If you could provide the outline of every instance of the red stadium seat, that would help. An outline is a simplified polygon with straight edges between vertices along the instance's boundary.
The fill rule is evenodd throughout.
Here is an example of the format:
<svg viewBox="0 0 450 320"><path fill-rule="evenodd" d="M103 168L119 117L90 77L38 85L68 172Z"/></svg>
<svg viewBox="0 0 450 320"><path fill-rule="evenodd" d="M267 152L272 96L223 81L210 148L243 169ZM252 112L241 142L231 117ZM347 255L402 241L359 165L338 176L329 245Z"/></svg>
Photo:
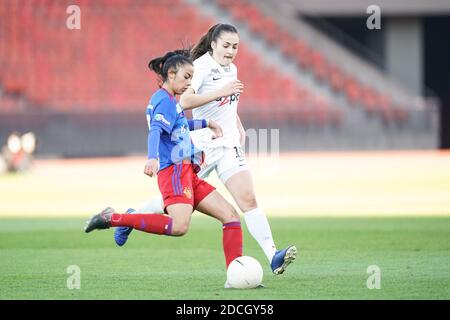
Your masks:
<svg viewBox="0 0 450 320"><path fill-rule="evenodd" d="M311 56L312 69L317 79L321 80L325 80L327 73L328 70L324 56L318 51L313 51L313 52Z"/></svg>
<svg viewBox="0 0 450 320"><path fill-rule="evenodd" d="M345 92L348 99L351 104L357 104L360 102L361 94L361 87L358 81L355 77L351 76L347 76L349 77L345 80Z"/></svg>
<svg viewBox="0 0 450 320"><path fill-rule="evenodd" d="M378 101L379 105L378 112L381 116L383 121L386 123L388 123L395 119L395 112L393 108L392 100L389 96L385 95L380 95Z"/></svg>
<svg viewBox="0 0 450 320"><path fill-rule="evenodd" d="M7 92L20 95L36 105L60 112L82 111L87 112L133 111L143 112L150 94L157 86L156 76L147 69L149 59L172 49L195 44L216 21L202 16L196 7L179 0L155 0L150 2L130 0L76 0L83 8L82 30L68 30L61 23L61 17L65 17L66 1L34 1L1 1L0 38L0 84ZM298 85L294 79L273 67L267 66L265 60L259 58L244 42L240 47L236 64L239 68L238 77L245 83L245 91L240 100L239 109L269 121L296 121L313 124L315 118L320 124L328 123L330 107L326 101L315 103L309 90ZM278 25L274 19L262 13L257 6L247 1L230 0L217 0L220 6L227 9L238 20L248 25L250 29L271 44L279 47L285 54L298 62L300 66L314 70L320 79L328 74L327 62L322 52L314 52L309 45ZM182 35L174 30L183 30ZM15 102L7 102L8 107Z"/></svg>
<svg viewBox="0 0 450 320"><path fill-rule="evenodd" d="M334 65L333 65L329 67L329 79L328 77L331 86L333 90L338 92L343 90L344 88L344 84L345 76L343 72L338 66Z"/></svg>
<svg viewBox="0 0 450 320"><path fill-rule="evenodd" d="M377 95L378 95L375 90L370 87L366 87L362 89L362 99L363 105L367 113L372 114L376 111L377 105Z"/></svg>
<svg viewBox="0 0 450 320"><path fill-rule="evenodd" d="M303 68L307 68L311 65L312 55L312 49L304 42L300 40L297 40L293 45L294 52L295 58L299 66Z"/></svg>

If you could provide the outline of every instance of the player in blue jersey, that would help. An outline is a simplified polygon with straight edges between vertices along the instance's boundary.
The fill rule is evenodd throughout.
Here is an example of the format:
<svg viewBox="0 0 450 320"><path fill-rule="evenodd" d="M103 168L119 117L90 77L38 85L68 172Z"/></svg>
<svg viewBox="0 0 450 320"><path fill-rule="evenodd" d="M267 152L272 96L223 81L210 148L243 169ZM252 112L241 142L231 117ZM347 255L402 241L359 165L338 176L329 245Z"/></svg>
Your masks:
<svg viewBox="0 0 450 320"><path fill-rule="evenodd" d="M150 61L149 68L158 74L161 80L160 89L153 94L147 109L147 118L149 126L148 143L148 159L144 169L145 174L151 177L157 176L159 188L163 197L165 214L156 213L138 214L122 214L109 207L92 217L88 222L84 232L90 232L95 229L106 229L112 227L132 228L146 232L163 235L176 236L182 236L187 232L193 211L197 210L221 221L223 225L223 245L227 268L231 261L242 255L242 232L239 215L233 207L211 185L196 176L203 161L203 152L196 149L191 142L189 131L209 127L219 138L222 134L220 126L215 122L204 119L187 121L182 108L177 104L176 96L181 95L190 85L194 70L193 63L187 50L178 50L166 54Z"/></svg>

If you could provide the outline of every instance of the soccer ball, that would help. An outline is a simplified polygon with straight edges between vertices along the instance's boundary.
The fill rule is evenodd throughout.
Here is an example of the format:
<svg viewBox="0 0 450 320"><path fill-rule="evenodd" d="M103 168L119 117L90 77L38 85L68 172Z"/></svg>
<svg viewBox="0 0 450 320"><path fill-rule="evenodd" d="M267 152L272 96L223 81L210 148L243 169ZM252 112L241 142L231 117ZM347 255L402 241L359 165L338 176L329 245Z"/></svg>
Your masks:
<svg viewBox="0 0 450 320"><path fill-rule="evenodd" d="M260 264L257 260L252 257L248 256L242 256L233 260L229 265L227 271L227 280L231 287L239 289L244 289L255 288L259 286L262 282L263 276L263 270Z"/></svg>

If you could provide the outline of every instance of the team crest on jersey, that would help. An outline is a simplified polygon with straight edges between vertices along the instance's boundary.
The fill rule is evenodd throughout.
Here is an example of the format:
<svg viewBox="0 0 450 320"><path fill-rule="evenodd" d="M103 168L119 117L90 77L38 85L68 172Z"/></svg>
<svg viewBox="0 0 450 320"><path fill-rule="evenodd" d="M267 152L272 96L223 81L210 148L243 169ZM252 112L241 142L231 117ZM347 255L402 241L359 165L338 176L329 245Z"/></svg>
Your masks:
<svg viewBox="0 0 450 320"><path fill-rule="evenodd" d="M193 198L192 197L192 193L190 188L189 187L185 187L183 191L184 195L189 199Z"/></svg>

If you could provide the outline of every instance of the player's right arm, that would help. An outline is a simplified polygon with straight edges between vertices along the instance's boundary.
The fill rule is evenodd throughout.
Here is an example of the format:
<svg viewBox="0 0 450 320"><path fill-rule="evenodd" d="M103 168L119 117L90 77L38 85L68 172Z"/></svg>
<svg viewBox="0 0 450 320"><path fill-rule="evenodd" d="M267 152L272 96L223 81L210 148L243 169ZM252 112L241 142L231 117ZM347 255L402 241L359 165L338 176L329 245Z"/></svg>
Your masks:
<svg viewBox="0 0 450 320"><path fill-rule="evenodd" d="M173 128L176 117L175 107L171 104L173 104L168 98L163 100L155 107L152 113L149 108L147 116L149 128L148 141L148 159L144 168L144 173L151 177L156 176L159 169L159 145L163 131L170 134Z"/></svg>
<svg viewBox="0 0 450 320"><path fill-rule="evenodd" d="M150 177L156 176L159 169L159 159L158 161L159 147L162 130L159 126L153 124L150 129L148 136L148 159L145 165L144 169L144 173Z"/></svg>

